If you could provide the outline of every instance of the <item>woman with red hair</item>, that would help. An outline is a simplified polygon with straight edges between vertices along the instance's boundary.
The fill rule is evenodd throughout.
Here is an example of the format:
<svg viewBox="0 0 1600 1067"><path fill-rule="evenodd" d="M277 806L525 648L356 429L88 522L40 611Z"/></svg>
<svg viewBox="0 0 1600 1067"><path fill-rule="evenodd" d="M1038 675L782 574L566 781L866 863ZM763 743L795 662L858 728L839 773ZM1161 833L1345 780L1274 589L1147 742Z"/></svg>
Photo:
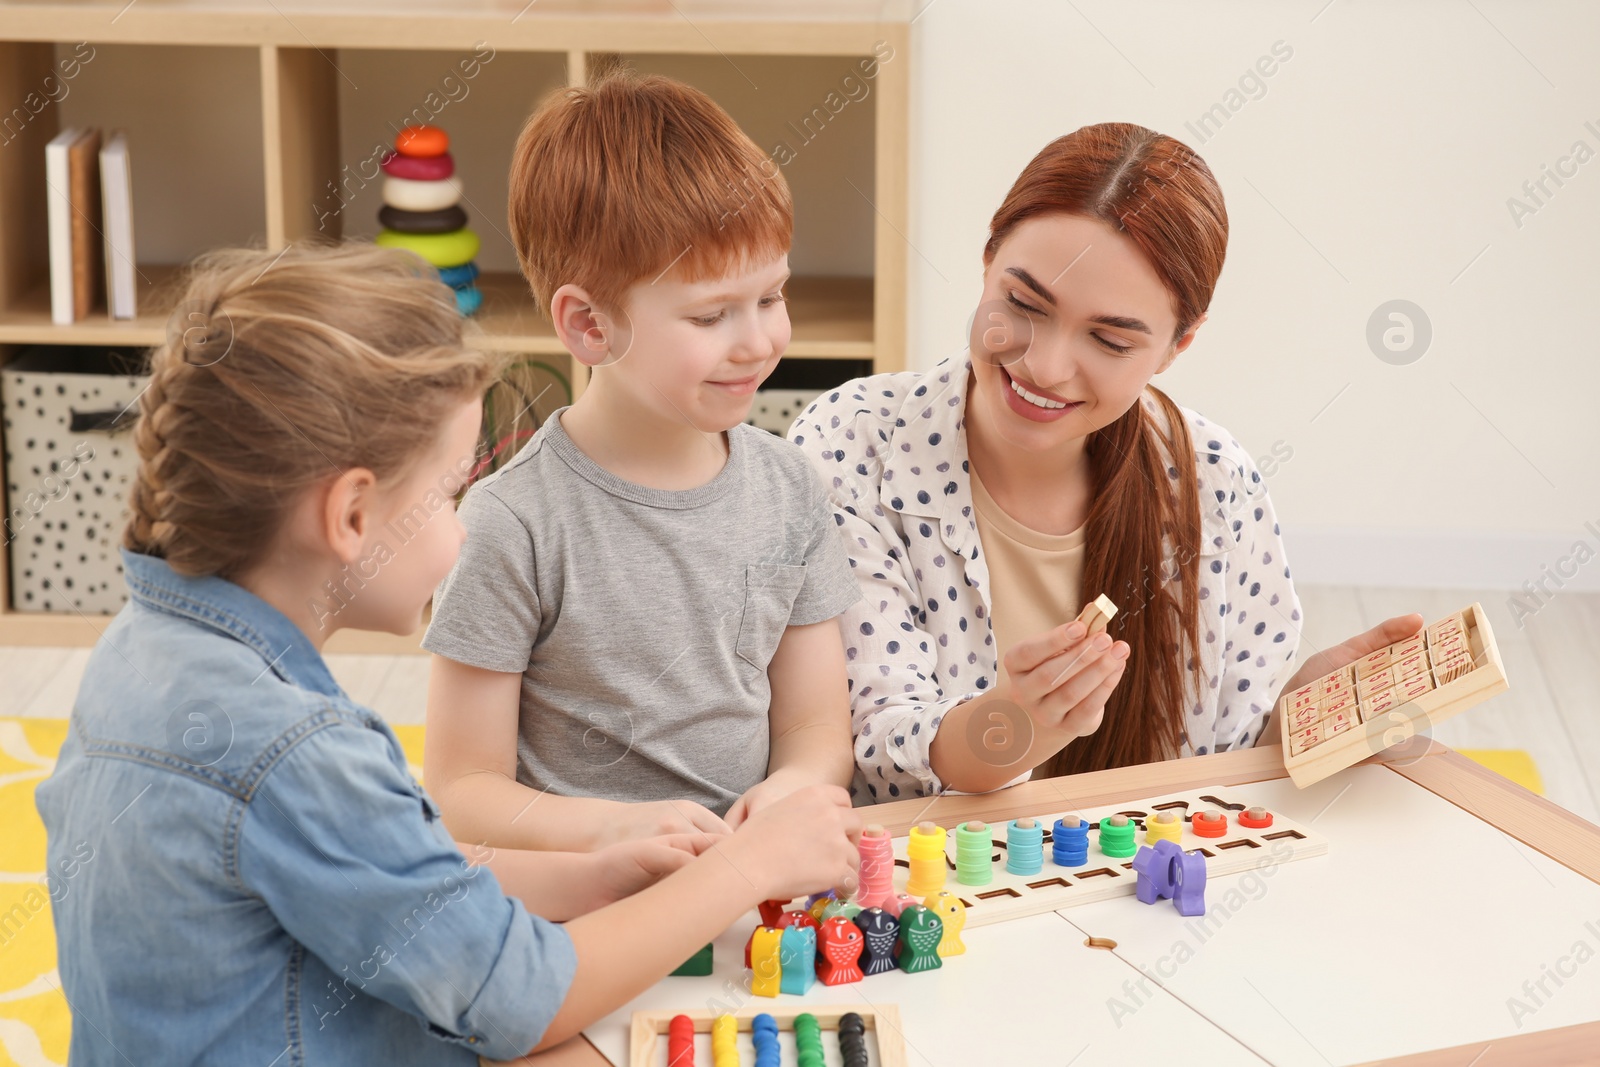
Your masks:
<svg viewBox="0 0 1600 1067"><path fill-rule="evenodd" d="M1221 427L1177 405L1149 382L1191 344L1205 317L1225 257L1228 226L1222 193L1205 162L1180 142L1132 123L1088 126L1051 143L1028 164L991 220L981 302L972 320L969 353L923 372L891 373L855 380L817 399L790 431L824 478L863 598L841 618L849 664L858 797L885 800L945 790L987 791L1030 776L1074 773L1253 745L1278 732L1269 715L1278 693L1416 631L1421 616L1402 616L1311 658L1289 679L1301 635L1301 612L1267 490L1248 452ZM1120 608L1105 634L1091 635L1073 618L1101 593Z"/></svg>

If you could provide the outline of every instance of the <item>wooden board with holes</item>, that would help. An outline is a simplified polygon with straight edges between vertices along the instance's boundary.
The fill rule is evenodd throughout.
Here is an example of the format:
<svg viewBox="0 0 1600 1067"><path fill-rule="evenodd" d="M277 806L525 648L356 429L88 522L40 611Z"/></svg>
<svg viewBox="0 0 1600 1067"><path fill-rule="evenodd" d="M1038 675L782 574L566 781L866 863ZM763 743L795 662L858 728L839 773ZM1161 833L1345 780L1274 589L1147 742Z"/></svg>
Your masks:
<svg viewBox="0 0 1600 1067"><path fill-rule="evenodd" d="M1408 741L1431 727L1508 688L1508 682L1494 637L1480 603L1475 603L1422 629L1418 634L1387 647L1282 696L1277 705L1286 770L1296 785L1304 788L1385 749Z"/></svg>
<svg viewBox="0 0 1600 1067"><path fill-rule="evenodd" d="M1022 876L1007 871L1006 823L991 823L994 841L991 856L991 881L984 885L964 885L956 880L954 829L946 836L946 889L960 897L966 908L966 926L974 927L1048 912L1135 892L1137 876L1132 869L1132 857L1116 858L1105 856L1098 847L1099 820L1120 814L1135 822L1134 845L1146 844L1145 822L1163 811L1175 811L1181 818L1180 846L1187 851L1200 850L1207 857L1207 880L1328 853L1328 841L1309 827L1274 812L1271 826L1257 828L1241 827L1236 816L1248 806L1221 788L1168 795L1134 803L1046 814L1019 812L1012 818L1033 817L1044 827L1043 865L1039 872ZM1052 859L1052 826L1067 813L1090 822L1088 863L1075 867L1057 866ZM1221 811L1228 819L1224 835L1204 838L1194 831L1190 817L1196 813ZM902 893L909 878L908 837L895 837L896 867L894 879L896 891Z"/></svg>
<svg viewBox="0 0 1600 1067"><path fill-rule="evenodd" d="M781 1032L793 1033L795 1017L807 1013L815 1017L829 1044L836 1042L840 1017L853 1012L861 1017L867 1039L869 1063L885 1067L907 1067L908 1060L898 1009L895 1004L790 1006L776 1004L732 1012L743 1035L749 1035L755 1015L764 1013L773 1016ZM630 1067L662 1067L665 1063L665 1036L674 1017L683 1014L694 1022L696 1035L708 1034L719 1013L702 1010L683 1011L639 1010L632 1014L629 1054ZM701 1056L695 1062L709 1064L710 1056ZM838 1050L833 1048L834 1057L827 1057L827 1062L835 1062Z"/></svg>

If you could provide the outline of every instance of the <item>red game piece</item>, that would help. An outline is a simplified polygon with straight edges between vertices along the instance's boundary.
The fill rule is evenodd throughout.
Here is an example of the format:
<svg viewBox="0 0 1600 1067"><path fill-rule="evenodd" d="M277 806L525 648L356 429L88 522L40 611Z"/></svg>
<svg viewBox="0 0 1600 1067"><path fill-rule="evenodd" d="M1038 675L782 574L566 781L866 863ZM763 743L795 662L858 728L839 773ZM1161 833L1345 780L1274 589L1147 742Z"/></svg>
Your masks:
<svg viewBox="0 0 1600 1067"><path fill-rule="evenodd" d="M408 155L396 152L385 158L380 165L385 174L392 177L421 181L439 181L451 177L454 172L453 159L449 153L423 157Z"/></svg>
<svg viewBox="0 0 1600 1067"><path fill-rule="evenodd" d="M862 981L863 975L859 962L862 951L862 934L860 928L852 921L841 916L836 916L822 923L820 928L817 967L818 978L824 984L830 986Z"/></svg>
<svg viewBox="0 0 1600 1067"><path fill-rule="evenodd" d="M681 1014L673 1017L669 1024L667 1054L668 1067L695 1067L695 1028L692 1018Z"/></svg>
<svg viewBox="0 0 1600 1067"><path fill-rule="evenodd" d="M758 910L762 926L777 927L779 918L784 914L784 907L789 902L780 900L767 900L758 905Z"/></svg>
<svg viewBox="0 0 1600 1067"><path fill-rule="evenodd" d="M773 925L777 928L782 929L793 926L816 929L819 925L818 920L804 910L796 909L797 910L783 912Z"/></svg>
<svg viewBox="0 0 1600 1067"><path fill-rule="evenodd" d="M1223 836L1227 833L1228 821L1226 815L1217 811L1198 811L1191 819L1191 829L1197 836L1214 838Z"/></svg>

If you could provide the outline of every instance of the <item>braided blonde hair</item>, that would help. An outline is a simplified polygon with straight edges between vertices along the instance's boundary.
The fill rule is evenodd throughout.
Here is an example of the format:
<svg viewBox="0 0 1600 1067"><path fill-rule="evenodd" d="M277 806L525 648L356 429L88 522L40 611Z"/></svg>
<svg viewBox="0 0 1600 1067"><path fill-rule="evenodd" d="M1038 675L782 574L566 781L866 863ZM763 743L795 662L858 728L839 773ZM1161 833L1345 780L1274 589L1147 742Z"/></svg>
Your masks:
<svg viewBox="0 0 1600 1067"><path fill-rule="evenodd" d="M455 407L483 394L503 369L504 358L464 346L463 323L449 289L410 253L360 244L293 246L283 253L231 248L204 255L193 267L164 344L152 350L149 387L142 395L134 438L140 461L122 543L131 550L164 558L180 574L234 577L262 558L298 495L331 475L353 468L368 468L382 485L401 479L437 440L437 431Z"/></svg>

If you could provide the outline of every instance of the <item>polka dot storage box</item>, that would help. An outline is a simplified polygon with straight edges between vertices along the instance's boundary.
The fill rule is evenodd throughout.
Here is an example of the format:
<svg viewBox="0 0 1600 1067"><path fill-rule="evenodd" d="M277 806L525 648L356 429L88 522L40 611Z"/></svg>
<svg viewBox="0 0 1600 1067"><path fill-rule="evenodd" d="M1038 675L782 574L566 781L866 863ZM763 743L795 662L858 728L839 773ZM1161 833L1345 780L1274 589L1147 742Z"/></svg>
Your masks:
<svg viewBox="0 0 1600 1067"><path fill-rule="evenodd" d="M126 500L138 463L130 432L137 415L137 399L149 379L134 372L142 368L142 356L131 350L51 345L26 349L0 373L0 401L4 408L7 496L6 537L10 559L12 609L23 612L110 614L127 600L118 549L127 515Z"/></svg>

